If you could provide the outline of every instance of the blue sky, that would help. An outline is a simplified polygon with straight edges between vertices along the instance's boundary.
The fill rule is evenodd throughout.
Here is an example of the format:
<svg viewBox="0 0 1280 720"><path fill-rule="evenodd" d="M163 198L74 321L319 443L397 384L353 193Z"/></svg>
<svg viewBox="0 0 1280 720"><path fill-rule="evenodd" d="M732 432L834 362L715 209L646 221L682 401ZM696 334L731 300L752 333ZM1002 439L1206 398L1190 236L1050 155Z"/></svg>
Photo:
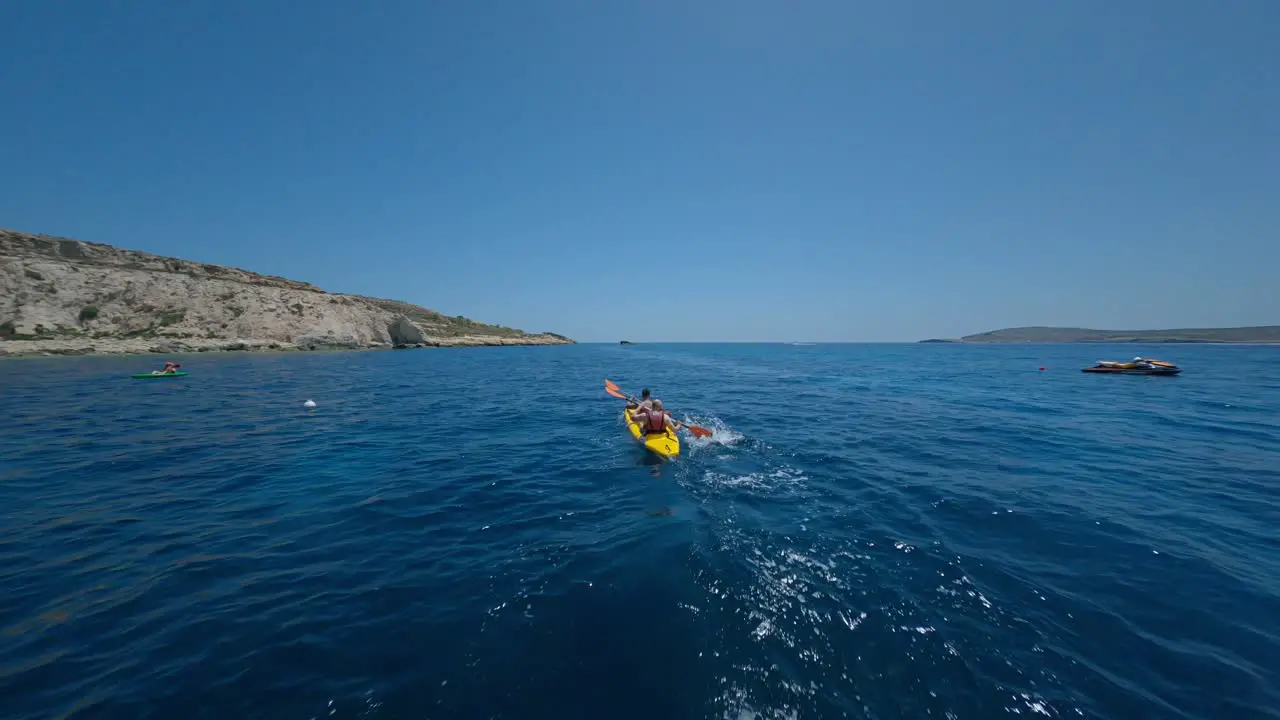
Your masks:
<svg viewBox="0 0 1280 720"><path fill-rule="evenodd" d="M90 240L311 281L326 289L403 299L453 314L586 340L911 340L1022 325L1146 328L1280 323L1280 14L1275 0L801 2L417 1L368 2L13 2L0 5L0 226Z"/></svg>

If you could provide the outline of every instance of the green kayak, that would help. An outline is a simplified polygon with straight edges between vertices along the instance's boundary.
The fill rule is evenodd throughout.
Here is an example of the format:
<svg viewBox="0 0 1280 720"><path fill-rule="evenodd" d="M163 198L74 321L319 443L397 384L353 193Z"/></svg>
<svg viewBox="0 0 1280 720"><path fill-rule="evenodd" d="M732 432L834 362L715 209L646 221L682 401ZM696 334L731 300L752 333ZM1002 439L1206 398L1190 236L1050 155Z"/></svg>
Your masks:
<svg viewBox="0 0 1280 720"><path fill-rule="evenodd" d="M184 371L175 371L177 372L163 373L145 373L133 374L131 377L135 379L147 379L168 378L186 376L188 373Z"/></svg>

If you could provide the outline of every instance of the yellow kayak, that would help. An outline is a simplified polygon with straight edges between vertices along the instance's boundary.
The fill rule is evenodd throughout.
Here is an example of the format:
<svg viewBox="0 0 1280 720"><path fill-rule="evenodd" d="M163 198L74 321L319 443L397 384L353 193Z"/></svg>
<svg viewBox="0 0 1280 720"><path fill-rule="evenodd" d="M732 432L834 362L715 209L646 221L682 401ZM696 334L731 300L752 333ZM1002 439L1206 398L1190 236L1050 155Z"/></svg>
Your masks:
<svg viewBox="0 0 1280 720"><path fill-rule="evenodd" d="M640 425L630 417L630 410L624 410L623 416L630 433L634 439L641 442L650 451L665 458L678 456L680 451L680 442L676 434L669 428L662 434L643 436Z"/></svg>

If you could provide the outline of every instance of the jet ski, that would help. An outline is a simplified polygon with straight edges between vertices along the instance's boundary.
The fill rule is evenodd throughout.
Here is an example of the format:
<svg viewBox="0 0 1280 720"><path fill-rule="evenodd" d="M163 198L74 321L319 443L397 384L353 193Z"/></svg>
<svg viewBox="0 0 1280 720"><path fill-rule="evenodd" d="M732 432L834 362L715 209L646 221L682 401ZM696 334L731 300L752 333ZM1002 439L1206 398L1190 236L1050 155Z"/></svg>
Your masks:
<svg viewBox="0 0 1280 720"><path fill-rule="evenodd" d="M1131 362L1120 362L1099 360L1095 366L1084 368L1083 372L1101 373L1172 376L1180 373L1181 369L1172 363L1150 358L1135 357Z"/></svg>

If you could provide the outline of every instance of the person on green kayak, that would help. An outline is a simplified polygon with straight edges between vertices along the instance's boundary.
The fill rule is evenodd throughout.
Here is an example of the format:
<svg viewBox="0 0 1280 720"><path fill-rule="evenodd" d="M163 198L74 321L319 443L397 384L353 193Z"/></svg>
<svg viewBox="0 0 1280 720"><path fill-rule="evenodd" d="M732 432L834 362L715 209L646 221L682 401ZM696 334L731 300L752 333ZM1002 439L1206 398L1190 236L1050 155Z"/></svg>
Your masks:
<svg viewBox="0 0 1280 720"><path fill-rule="evenodd" d="M167 361L162 371L153 371L153 374L170 374L176 372L181 366L178 364L171 361Z"/></svg>
<svg viewBox="0 0 1280 720"><path fill-rule="evenodd" d="M650 389L646 388L642 390L641 399L638 404L629 401L627 405L628 410L635 411L642 408L648 410L652 404L651 394Z"/></svg>
<svg viewBox="0 0 1280 720"><path fill-rule="evenodd" d="M661 434L669 428L674 432L680 429L683 425L671 417L670 413L664 411L661 400L653 399L650 406L639 408L631 413L631 418L640 425L642 435Z"/></svg>

